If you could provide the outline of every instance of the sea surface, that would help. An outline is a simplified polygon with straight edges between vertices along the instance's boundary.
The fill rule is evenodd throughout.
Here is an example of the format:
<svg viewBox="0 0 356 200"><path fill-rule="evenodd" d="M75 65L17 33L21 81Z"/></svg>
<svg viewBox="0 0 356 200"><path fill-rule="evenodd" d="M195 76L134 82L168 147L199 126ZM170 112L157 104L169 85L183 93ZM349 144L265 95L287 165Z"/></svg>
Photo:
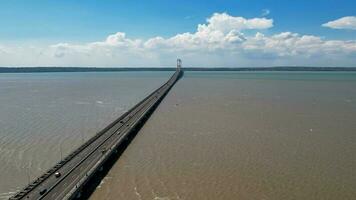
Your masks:
<svg viewBox="0 0 356 200"><path fill-rule="evenodd" d="M268 200L292 200L296 199L331 200L353 200L356 196L356 72L186 72L184 77L176 84L107 175L92 196L92 200L137 199L172 200L176 199L197 200L215 199Z"/></svg>
<svg viewBox="0 0 356 200"><path fill-rule="evenodd" d="M0 74L0 199L6 199L50 168L62 158L67 155L81 144L137 103L147 95L168 80L173 72L91 72L81 73L28 73Z"/></svg>

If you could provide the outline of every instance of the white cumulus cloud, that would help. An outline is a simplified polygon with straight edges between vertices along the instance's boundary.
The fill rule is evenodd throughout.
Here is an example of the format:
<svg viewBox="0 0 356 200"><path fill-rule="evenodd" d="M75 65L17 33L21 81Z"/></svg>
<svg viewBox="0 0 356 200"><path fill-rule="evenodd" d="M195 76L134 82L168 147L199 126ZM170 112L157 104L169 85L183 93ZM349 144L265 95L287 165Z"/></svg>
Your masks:
<svg viewBox="0 0 356 200"><path fill-rule="evenodd" d="M205 50L209 51L218 49L222 49L231 48L234 44L243 42L245 39L242 30L253 29L267 29L273 27L273 19L260 18L246 19L242 17L237 17L231 16L226 13L216 13L207 19L207 24L199 24L195 33L182 33L170 38L166 39L159 37L152 38L145 42L145 47L150 48L174 48L171 50L183 50L187 51L196 50Z"/></svg>
<svg viewBox="0 0 356 200"><path fill-rule="evenodd" d="M208 24L198 25L201 27L207 28L213 30L217 30L225 32L233 30L237 30L256 29L267 29L273 27L273 19L259 18L246 19L242 17L237 17L231 16L226 13L215 13L208 19L207 20Z"/></svg>
<svg viewBox="0 0 356 200"><path fill-rule="evenodd" d="M330 21L322 25L324 27L326 27L334 29L347 29L356 30L356 16L346 16L333 21Z"/></svg>

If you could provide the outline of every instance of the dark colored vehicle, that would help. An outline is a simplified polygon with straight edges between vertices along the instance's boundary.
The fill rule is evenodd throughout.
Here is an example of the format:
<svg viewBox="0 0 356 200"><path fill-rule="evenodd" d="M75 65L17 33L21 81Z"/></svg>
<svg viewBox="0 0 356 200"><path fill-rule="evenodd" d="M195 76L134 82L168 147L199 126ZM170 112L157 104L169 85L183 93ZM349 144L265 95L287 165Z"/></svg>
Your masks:
<svg viewBox="0 0 356 200"><path fill-rule="evenodd" d="M47 191L47 189L43 189L38 193L41 195L45 194Z"/></svg>
<svg viewBox="0 0 356 200"><path fill-rule="evenodd" d="M107 151L107 149L102 149L101 152L103 154L105 154Z"/></svg>

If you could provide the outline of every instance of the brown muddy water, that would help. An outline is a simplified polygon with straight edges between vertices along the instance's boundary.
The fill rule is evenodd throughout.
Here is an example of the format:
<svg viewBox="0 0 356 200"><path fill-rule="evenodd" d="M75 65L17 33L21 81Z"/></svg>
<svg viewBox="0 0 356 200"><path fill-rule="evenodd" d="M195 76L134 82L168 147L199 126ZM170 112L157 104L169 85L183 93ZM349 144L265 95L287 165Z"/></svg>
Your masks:
<svg viewBox="0 0 356 200"><path fill-rule="evenodd" d="M34 179L42 174L60 160L62 150L62 157L67 155L81 144L130 108L151 92L157 88L171 76L171 72L92 72L88 73L38 73L16 74L0 74L0 199L7 199Z"/></svg>
<svg viewBox="0 0 356 200"><path fill-rule="evenodd" d="M356 73L300 72L186 72L185 77L178 82L151 117L107 175L92 196L92 200L141 199L215 199L254 199L277 200L298 199L343 200L356 199Z"/></svg>

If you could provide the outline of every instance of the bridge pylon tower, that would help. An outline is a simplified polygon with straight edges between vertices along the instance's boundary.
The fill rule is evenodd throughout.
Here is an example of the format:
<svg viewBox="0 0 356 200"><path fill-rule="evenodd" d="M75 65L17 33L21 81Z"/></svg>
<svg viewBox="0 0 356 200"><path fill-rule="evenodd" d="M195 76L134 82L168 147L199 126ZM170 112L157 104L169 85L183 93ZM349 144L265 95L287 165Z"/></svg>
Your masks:
<svg viewBox="0 0 356 200"><path fill-rule="evenodd" d="M177 68L180 69L181 69L182 65L182 60L181 59L177 59Z"/></svg>

